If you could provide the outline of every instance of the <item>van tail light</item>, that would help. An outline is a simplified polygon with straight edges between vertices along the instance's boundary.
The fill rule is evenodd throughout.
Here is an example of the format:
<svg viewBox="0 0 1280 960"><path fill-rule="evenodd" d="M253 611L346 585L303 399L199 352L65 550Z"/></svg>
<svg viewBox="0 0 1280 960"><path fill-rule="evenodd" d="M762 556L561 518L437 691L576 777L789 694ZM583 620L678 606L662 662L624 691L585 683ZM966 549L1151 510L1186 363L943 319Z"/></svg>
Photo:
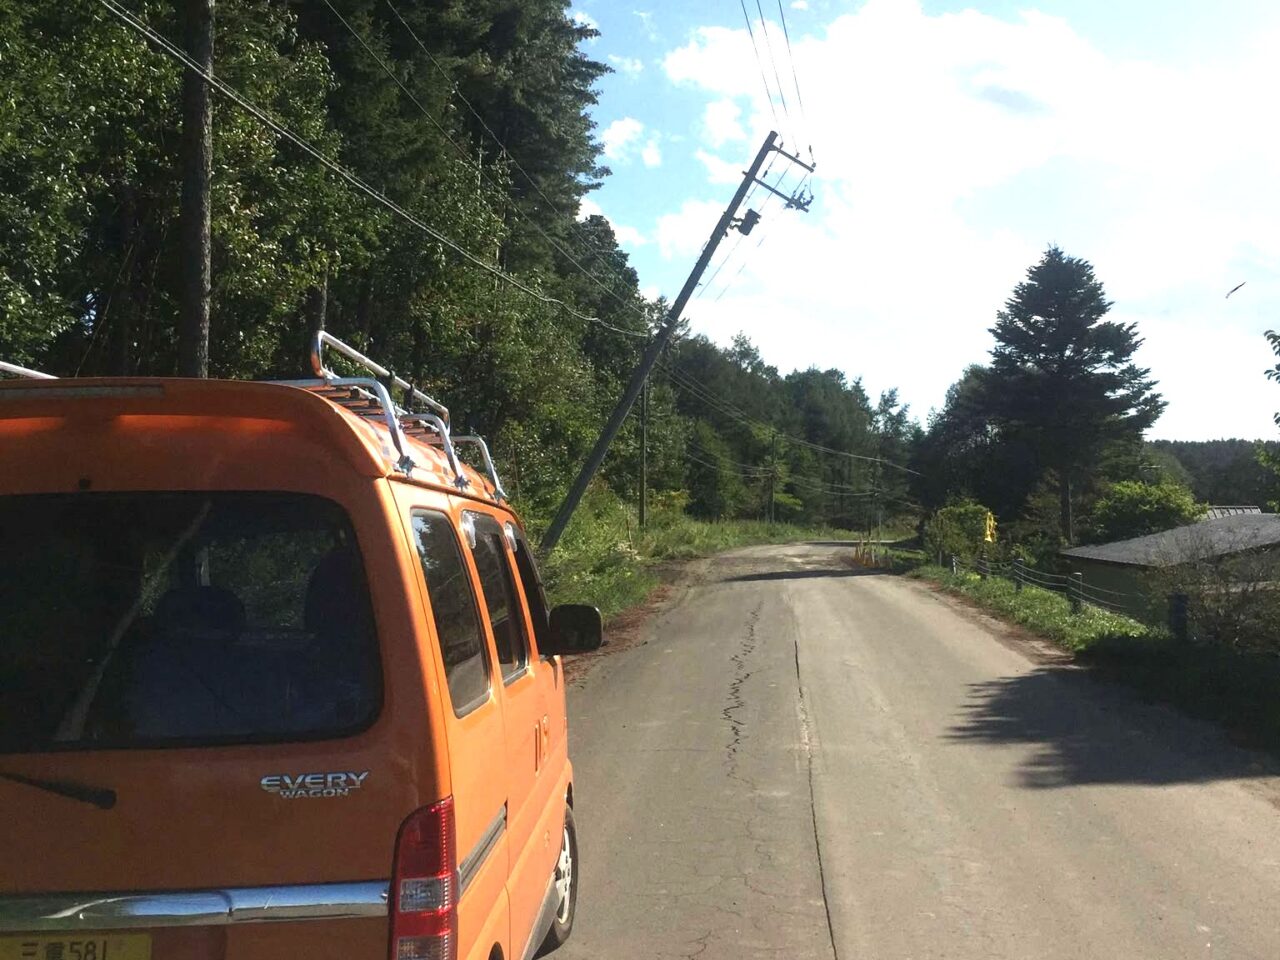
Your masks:
<svg viewBox="0 0 1280 960"><path fill-rule="evenodd" d="M391 888L389 892L390 928L389 960L457 960L457 904L459 888L454 807L452 796L416 811L402 823L397 840Z"/></svg>

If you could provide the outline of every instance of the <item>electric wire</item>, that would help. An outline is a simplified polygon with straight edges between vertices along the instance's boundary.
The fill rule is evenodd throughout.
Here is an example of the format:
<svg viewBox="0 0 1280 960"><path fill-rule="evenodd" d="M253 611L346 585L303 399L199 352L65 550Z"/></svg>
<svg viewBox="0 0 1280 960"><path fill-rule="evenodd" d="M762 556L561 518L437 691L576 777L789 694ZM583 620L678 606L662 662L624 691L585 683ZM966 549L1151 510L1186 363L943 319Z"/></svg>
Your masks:
<svg viewBox="0 0 1280 960"><path fill-rule="evenodd" d="M325 5L384 72L400 89L431 124L439 131L465 162L473 168L495 191L502 193L502 187L483 166L472 159L468 150L454 138L452 134L421 102L390 66L369 44L336 8L330 0L321 0ZM512 212L562 255L581 273L625 308L633 311L644 320L643 314L633 303L625 299L585 267L554 238L547 233L533 218L526 215L513 205ZM628 331L606 323L600 319L600 324L612 330L642 339L648 339L649 332ZM430 56L424 45L423 50ZM503 146L504 155L507 149ZM399 16L398 12L391 8Z"/></svg>
<svg viewBox="0 0 1280 960"><path fill-rule="evenodd" d="M578 319L631 335L646 336L612 326L599 318L581 313L561 299L544 294L472 253L456 241L411 213L250 101L224 81L206 71L190 56L129 11L112 0L97 0L100 4L124 24L148 40L167 55L178 61L206 81L210 86L275 133L300 149L348 184L462 258L503 282L517 289L546 305L557 306Z"/></svg>
<svg viewBox="0 0 1280 960"><path fill-rule="evenodd" d="M754 247L743 258L737 270L722 286L719 292L711 302L718 303L730 289L734 287L746 268L752 261L769 235L773 221L764 219L764 214L770 204L776 196L770 191L761 205L759 212L761 216L760 234ZM801 180L794 195L798 195L808 178L807 174ZM780 185L785 175L778 180Z"/></svg>
<svg viewBox="0 0 1280 960"><path fill-rule="evenodd" d="M761 76L775 125L781 127L781 123L775 106L773 94L768 82L765 67L756 41L754 32L746 6L745 0L740 0L740 4L757 62L760 68Z"/></svg>
<svg viewBox="0 0 1280 960"><path fill-rule="evenodd" d="M810 133L800 88L797 72L797 67L789 35L788 27L782 1L778 0L778 8L794 85L797 103L800 111L802 128L806 135ZM813 155L812 145L808 144L808 148L811 159Z"/></svg>
<svg viewBox="0 0 1280 960"><path fill-rule="evenodd" d="M462 92L459 86L439 60L426 45L391 0L383 1L449 87L450 91L466 108L501 151L502 156L506 158L553 213L561 213L560 209L541 187L533 176L523 167L482 115ZM571 229L585 247L598 257L606 257L610 251L594 245L591 239L576 226L572 224ZM619 273L608 268L614 280L620 279Z"/></svg>
<svg viewBox="0 0 1280 960"><path fill-rule="evenodd" d="M772 67L784 115L788 122L789 135L795 140L794 128L777 65L777 61L773 53L768 22L763 13L761 0L756 0L757 8L761 30L764 36L769 60Z"/></svg>
<svg viewBox="0 0 1280 960"><path fill-rule="evenodd" d="M751 417L729 403L674 369L671 365L659 360L657 366L667 374L672 383L710 406L722 414L747 426L753 426L775 434L780 440L855 460L879 463L918 475L923 475L884 458L861 455L837 450L807 441L778 430L771 425Z"/></svg>

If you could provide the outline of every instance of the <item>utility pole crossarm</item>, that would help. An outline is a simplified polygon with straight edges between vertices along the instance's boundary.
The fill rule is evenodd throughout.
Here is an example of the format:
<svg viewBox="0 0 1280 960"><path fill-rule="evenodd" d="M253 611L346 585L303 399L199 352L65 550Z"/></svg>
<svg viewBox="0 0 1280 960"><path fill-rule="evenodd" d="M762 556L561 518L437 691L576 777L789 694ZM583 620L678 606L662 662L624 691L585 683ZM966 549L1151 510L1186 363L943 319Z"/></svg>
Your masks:
<svg viewBox="0 0 1280 960"><path fill-rule="evenodd" d="M697 286L720 242L730 228L751 184L755 181L769 153L776 150L777 133L770 131L739 186L714 228L693 269L672 305L665 321L654 336L586 461L566 496L540 544L541 553L547 554L555 547L589 484L603 461L608 449L633 405L658 357L677 327L683 310Z"/></svg>

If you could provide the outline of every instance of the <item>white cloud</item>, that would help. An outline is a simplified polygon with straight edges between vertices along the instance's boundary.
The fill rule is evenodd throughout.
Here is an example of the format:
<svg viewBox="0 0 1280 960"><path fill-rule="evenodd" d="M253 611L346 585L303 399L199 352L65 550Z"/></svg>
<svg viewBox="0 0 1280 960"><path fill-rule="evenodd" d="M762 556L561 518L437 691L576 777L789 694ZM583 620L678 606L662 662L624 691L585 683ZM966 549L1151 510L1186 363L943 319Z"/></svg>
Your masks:
<svg viewBox="0 0 1280 960"><path fill-rule="evenodd" d="M583 221L592 216L599 216L609 221L610 225L619 244L625 247L634 248L648 244L648 240L640 230L631 226L616 223L608 216L597 202L588 196L580 199L577 217L577 221Z"/></svg>
<svg viewBox="0 0 1280 960"><path fill-rule="evenodd" d="M660 39L660 35L656 27L653 14L648 11L634 10L632 14L641 21L642 29L647 39L652 42L656 42Z"/></svg>
<svg viewBox="0 0 1280 960"><path fill-rule="evenodd" d="M807 0L792 0L790 7L795 10L802 11L806 11L810 8Z"/></svg>
<svg viewBox="0 0 1280 960"><path fill-rule="evenodd" d="M662 161L662 155L659 143L659 138L655 136L649 139L642 150L641 155L642 162L646 167L653 168L661 165Z"/></svg>
<svg viewBox="0 0 1280 960"><path fill-rule="evenodd" d="M741 165L731 163L715 155L698 148L694 156L706 166L708 173L708 181L713 184L736 184L740 182L744 172Z"/></svg>
<svg viewBox="0 0 1280 960"><path fill-rule="evenodd" d="M603 210L598 203L589 197L583 197L579 202L579 207L576 219L580 221L585 220L592 216L604 216Z"/></svg>
<svg viewBox="0 0 1280 960"><path fill-rule="evenodd" d="M573 11L570 16L571 21L576 25L582 27L586 27L593 30L599 30L599 25L595 19L585 12L581 11Z"/></svg>
<svg viewBox="0 0 1280 960"><path fill-rule="evenodd" d="M836 365L865 378L870 392L897 385L919 414L938 404L966 363L985 361L995 312L1050 242L1091 261L1114 301L1113 319L1137 322L1146 343L1136 358L1161 381L1171 406L1155 433L1168 436L1276 435L1270 417L1280 397L1260 373L1269 363L1262 330L1280 324L1280 199L1274 172L1280 165L1280 138L1264 120L1280 80L1275 34L1257 30L1227 59L1184 67L1108 56L1063 19L1029 11L1003 19L973 11L928 16L916 0L867 0L856 12L839 16L819 34L791 34L810 128L783 117L781 132L788 145L813 143L818 165L813 213L784 212L777 202L762 210L767 240L729 294L715 304L699 303L697 327L723 341L744 328L778 366ZM704 99L707 143L740 141L732 120L753 149L774 122L745 28L706 27L661 61L668 78ZM664 259L696 255L721 207L719 202L689 203L659 219L655 240ZM715 182L729 182L728 162L705 150L696 154ZM1222 295L1242 279L1250 284L1226 302Z"/></svg>
<svg viewBox="0 0 1280 960"><path fill-rule="evenodd" d="M650 285L642 285L639 289L640 294L647 300L652 301L656 301L661 294L660 288L656 285L648 284Z"/></svg>
<svg viewBox="0 0 1280 960"><path fill-rule="evenodd" d="M702 121L706 131L706 136L710 146L717 148L729 142L741 141L747 139L747 135L741 124L741 108L733 99L719 99L707 104Z"/></svg>
<svg viewBox="0 0 1280 960"><path fill-rule="evenodd" d="M621 161L628 159L632 147L644 133L645 125L633 117L624 117L611 122L600 135L604 156L609 159Z"/></svg>
<svg viewBox="0 0 1280 960"><path fill-rule="evenodd" d="M622 74L632 77L637 77L643 70L644 62L637 58L621 56L614 54L609 54L607 57L608 61Z"/></svg>
<svg viewBox="0 0 1280 960"><path fill-rule="evenodd" d="M633 248L644 245L648 242L647 238L636 228L625 225L613 225L614 234L619 245L628 248Z"/></svg>

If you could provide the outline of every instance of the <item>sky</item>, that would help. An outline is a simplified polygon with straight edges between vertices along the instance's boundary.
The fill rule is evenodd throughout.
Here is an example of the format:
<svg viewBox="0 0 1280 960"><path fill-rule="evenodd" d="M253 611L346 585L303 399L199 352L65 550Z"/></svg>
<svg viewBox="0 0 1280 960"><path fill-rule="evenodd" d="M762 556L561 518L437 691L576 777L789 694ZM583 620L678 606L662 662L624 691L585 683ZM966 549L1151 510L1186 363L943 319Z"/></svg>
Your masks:
<svg viewBox="0 0 1280 960"><path fill-rule="evenodd" d="M583 49L614 70L600 82L595 131L613 175L584 201L581 213L608 217L648 296L675 297L747 165L772 128L786 150L816 164L809 212L789 210L759 189L748 200L763 218L748 238L731 232L686 311L692 330L722 344L744 332L779 371L832 366L862 381L871 397L893 387L922 422L967 365L987 360L995 314L1050 244L1091 263L1114 305L1108 318L1136 325L1144 343L1135 359L1150 369L1169 405L1149 436L1168 439L1276 438L1280 387L1263 376L1275 362L1263 332L1280 326L1280 131L1273 102L1280 87L1280 5L1268 0L1039 0L960 3L943 0L747 0L752 35L739 0L576 0L571 15L601 31ZM791 193L805 171L778 157L767 178Z"/></svg>

